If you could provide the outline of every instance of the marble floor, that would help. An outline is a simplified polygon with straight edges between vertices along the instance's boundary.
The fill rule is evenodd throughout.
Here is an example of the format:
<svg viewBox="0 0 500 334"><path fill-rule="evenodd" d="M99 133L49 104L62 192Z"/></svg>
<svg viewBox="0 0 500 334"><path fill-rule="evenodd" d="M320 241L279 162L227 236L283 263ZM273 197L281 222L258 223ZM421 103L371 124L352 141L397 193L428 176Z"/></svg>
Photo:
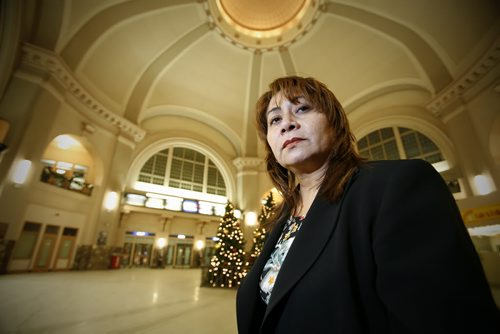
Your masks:
<svg viewBox="0 0 500 334"><path fill-rule="evenodd" d="M232 334L236 333L235 306L235 290L200 288L201 271L196 269L122 269L120 270L14 274L0 275L0 333L155 333L200 333Z"/></svg>
<svg viewBox="0 0 500 334"><path fill-rule="evenodd" d="M200 269L119 269L121 270L55 272L0 275L0 333L37 333L65 334L82 333L158 333L179 334L183 333L202 334L236 334L235 305L236 290L200 288L201 273ZM495 299L500 307L500 287L492 289Z"/></svg>

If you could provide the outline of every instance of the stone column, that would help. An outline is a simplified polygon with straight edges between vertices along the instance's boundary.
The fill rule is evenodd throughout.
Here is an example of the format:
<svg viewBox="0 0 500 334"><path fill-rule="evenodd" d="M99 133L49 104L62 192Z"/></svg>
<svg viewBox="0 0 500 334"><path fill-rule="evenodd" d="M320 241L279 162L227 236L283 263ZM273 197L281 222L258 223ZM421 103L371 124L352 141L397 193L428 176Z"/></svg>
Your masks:
<svg viewBox="0 0 500 334"><path fill-rule="evenodd" d="M486 175L486 177L491 178L491 172L486 158L487 156L471 121L468 109L466 103L456 103L453 108L449 108L448 113L442 118L445 124L450 137L455 145L461 173L464 183L465 191L468 196L475 196L479 195L477 187L474 183L474 177L477 175Z"/></svg>
<svg viewBox="0 0 500 334"><path fill-rule="evenodd" d="M237 167L237 196L238 206L243 212L241 213L245 214L253 211L258 215L260 208L259 180L259 167L263 160L263 159L255 157L240 157L233 160L233 164ZM245 223L245 217L243 216L241 227L246 241L245 249L247 250L251 249L252 233L255 227L253 226L247 226Z"/></svg>
<svg viewBox="0 0 500 334"><path fill-rule="evenodd" d="M128 169L130 165L134 143L122 135L118 135L115 144L112 154L112 158L108 169L105 173L105 181L103 184L103 189L100 200L101 206L96 227L94 233L96 241L100 234L107 235L106 246L121 246L118 244L120 237L116 234L122 232L119 227L120 219L120 204L126 182L126 177ZM118 200L117 207L110 210L104 209L104 202L106 197L109 192L116 192L118 195Z"/></svg>

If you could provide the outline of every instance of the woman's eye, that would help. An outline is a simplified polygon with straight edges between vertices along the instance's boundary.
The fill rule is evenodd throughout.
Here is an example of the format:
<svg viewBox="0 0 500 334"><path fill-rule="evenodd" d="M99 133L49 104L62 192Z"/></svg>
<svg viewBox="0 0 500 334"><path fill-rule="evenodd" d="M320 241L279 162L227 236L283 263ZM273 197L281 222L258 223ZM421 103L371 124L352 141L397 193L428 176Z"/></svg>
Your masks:
<svg viewBox="0 0 500 334"><path fill-rule="evenodd" d="M281 117L274 117L270 119L269 124L271 125L275 124L281 120Z"/></svg>
<svg viewBox="0 0 500 334"><path fill-rule="evenodd" d="M307 105L303 105L303 106L298 107L296 111L297 113L302 112L304 112L310 109L311 108Z"/></svg>

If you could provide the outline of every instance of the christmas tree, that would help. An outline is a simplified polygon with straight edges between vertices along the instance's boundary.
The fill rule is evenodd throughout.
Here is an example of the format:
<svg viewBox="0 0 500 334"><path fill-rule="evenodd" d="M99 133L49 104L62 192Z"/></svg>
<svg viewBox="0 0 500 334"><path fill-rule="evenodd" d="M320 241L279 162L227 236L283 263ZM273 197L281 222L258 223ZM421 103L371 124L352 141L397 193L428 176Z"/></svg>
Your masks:
<svg viewBox="0 0 500 334"><path fill-rule="evenodd" d="M263 245L267 236L267 232L264 227L269 221L271 217L274 212L273 211L276 205L273 198L272 192L271 191L264 201L258 220L259 225L253 232L253 244L250 256L248 265L252 266L256 259L259 255L262 250Z"/></svg>
<svg viewBox="0 0 500 334"><path fill-rule="evenodd" d="M235 216L233 206L228 202L226 206L225 214L222 219L217 234L218 241L217 241L215 253L211 260L211 266L208 273L208 278L209 282L212 287L225 287L229 288L238 286L242 278L247 274L243 264L245 256L243 234L239 226L239 222Z"/></svg>

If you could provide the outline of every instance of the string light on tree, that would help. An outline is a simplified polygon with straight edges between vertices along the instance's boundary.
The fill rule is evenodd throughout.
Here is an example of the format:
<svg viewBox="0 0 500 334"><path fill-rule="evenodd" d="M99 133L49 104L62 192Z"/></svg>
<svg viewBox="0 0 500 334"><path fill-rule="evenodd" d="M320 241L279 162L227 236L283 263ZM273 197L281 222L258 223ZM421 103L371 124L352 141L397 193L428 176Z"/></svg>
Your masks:
<svg viewBox="0 0 500 334"><path fill-rule="evenodd" d="M258 219L259 226L253 231L253 245L250 254L248 265L252 266L256 259L259 255L262 250L262 248L267 236L267 232L264 226L266 226L274 212L276 205L275 201L274 201L272 192L270 192L264 201Z"/></svg>
<svg viewBox="0 0 500 334"><path fill-rule="evenodd" d="M238 221L234 214L234 208L230 202L227 202L225 213L221 220L217 234L218 241L216 245L215 253L211 260L211 266L208 273L209 284L213 287L223 287L230 288L238 286L242 278L247 274L243 263L245 258L243 234Z"/></svg>

